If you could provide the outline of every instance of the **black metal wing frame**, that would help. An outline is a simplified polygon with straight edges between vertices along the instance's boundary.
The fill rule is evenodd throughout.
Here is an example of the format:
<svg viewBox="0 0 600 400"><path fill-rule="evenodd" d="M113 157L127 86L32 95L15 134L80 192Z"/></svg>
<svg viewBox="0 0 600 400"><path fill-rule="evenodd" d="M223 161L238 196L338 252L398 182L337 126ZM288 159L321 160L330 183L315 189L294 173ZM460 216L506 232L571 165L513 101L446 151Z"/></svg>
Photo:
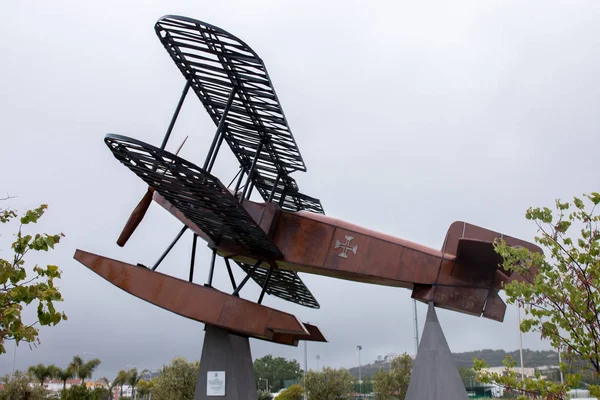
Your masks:
<svg viewBox="0 0 600 400"><path fill-rule="evenodd" d="M306 210L317 213L324 213L320 200L301 193L295 180L290 174L296 171L306 171L306 167L262 59L245 43L233 35L213 25L186 17L169 15L159 19L155 25L156 34L186 80L186 86L174 118L178 113L184 98L190 88L194 91L217 127L217 131L210 147L203 169L210 172L223 141L227 143L240 164L241 172L234 192L242 191L242 198L248 198L255 188L264 200L276 202L284 209L292 211ZM171 134L173 120L164 140ZM242 180L245 175L247 183L242 186Z"/></svg>

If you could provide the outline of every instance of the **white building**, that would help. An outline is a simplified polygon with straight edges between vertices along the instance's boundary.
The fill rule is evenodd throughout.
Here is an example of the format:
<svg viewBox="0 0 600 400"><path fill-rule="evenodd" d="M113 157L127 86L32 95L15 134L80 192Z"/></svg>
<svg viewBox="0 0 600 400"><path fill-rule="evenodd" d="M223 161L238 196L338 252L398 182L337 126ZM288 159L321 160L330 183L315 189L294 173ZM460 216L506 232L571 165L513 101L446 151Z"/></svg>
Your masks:
<svg viewBox="0 0 600 400"><path fill-rule="evenodd" d="M129 385L123 385L122 390L122 395L121 392L121 388L120 386L116 386L117 390L118 390L119 396L126 397L132 397L132 387Z"/></svg>
<svg viewBox="0 0 600 400"><path fill-rule="evenodd" d="M54 379L50 380L46 380L43 386L48 390L52 392L59 392L63 390L63 385L67 389L71 388L72 386L79 385L82 383L81 379L68 379L65 386L63 381L58 379Z"/></svg>

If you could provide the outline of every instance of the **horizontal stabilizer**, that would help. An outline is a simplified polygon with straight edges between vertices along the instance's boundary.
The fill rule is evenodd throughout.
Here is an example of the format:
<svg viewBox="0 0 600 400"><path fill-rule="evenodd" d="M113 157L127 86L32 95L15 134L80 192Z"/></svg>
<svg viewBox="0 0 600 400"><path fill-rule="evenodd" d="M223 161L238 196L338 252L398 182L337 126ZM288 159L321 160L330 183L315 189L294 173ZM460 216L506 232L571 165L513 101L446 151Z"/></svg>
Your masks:
<svg viewBox="0 0 600 400"><path fill-rule="evenodd" d="M497 292L502 289L503 285L513 280L525 279L518 274L502 269L503 257L495 251L494 244L496 240L503 239L509 246L522 246L533 252L541 252L540 248L534 244L464 222L455 222L450 226L442 249L448 260L442 263L437 281L432 285L414 285L412 297L424 302L433 301L436 307L447 309L499 321L503 321L506 309L506 305Z"/></svg>

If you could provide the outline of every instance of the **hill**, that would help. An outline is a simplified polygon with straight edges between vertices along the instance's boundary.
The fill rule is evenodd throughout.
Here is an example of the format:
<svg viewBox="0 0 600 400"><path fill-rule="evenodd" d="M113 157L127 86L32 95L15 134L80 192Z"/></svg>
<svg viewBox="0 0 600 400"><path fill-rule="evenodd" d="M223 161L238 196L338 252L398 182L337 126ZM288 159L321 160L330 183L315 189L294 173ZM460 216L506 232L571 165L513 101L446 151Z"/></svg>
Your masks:
<svg viewBox="0 0 600 400"><path fill-rule="evenodd" d="M474 357L485 360L490 367L503 366L503 361L506 355L511 355L517 362L518 366L520 362L519 350L508 352L501 350L484 349L476 351L459 353L452 353L453 361L458 368L472 368ZM525 367L538 367L548 365L558 365L558 354L554 351L538 351L523 349L523 356ZM363 378L372 377L377 370L390 368L389 360L390 356L380 357L375 361L369 364L362 365L361 372ZM358 377L359 367L353 367L348 370L353 376Z"/></svg>

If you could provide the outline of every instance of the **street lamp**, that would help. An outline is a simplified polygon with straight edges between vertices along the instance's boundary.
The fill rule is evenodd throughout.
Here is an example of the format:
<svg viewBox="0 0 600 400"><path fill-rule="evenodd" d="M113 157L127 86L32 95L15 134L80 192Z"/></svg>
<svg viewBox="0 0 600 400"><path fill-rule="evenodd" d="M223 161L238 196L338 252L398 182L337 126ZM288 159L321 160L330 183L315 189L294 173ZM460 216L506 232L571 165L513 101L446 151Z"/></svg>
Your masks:
<svg viewBox="0 0 600 400"><path fill-rule="evenodd" d="M266 381L266 389L265 387L266 392L270 392L269 391L268 379L259 378L259 383L261 380Z"/></svg>
<svg viewBox="0 0 600 400"><path fill-rule="evenodd" d="M361 367L361 354L362 346L360 345L357 346L359 358L359 387L360 397L362 398L362 386Z"/></svg>
<svg viewBox="0 0 600 400"><path fill-rule="evenodd" d="M320 355L316 355L317 365L317 371L319 371L319 365Z"/></svg>

